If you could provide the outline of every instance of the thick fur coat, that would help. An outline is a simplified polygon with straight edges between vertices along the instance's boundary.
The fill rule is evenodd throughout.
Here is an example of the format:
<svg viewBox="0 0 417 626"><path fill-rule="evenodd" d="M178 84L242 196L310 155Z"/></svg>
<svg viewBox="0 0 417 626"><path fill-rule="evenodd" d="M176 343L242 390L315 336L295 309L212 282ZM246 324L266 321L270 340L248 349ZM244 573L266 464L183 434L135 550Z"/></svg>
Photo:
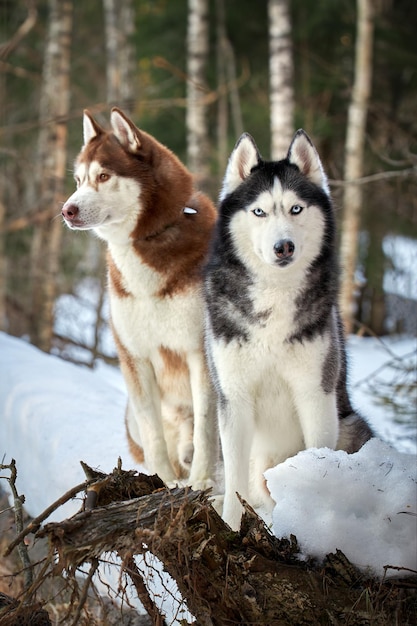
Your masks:
<svg viewBox="0 0 417 626"><path fill-rule="evenodd" d="M131 450L137 462L145 461L148 470L157 473L168 483L183 477L196 488L204 488L211 484L217 453L217 433L214 395L204 355L202 269L216 216L215 208L207 197L195 189L192 175L173 153L151 136L140 130L119 109L112 109L110 130L103 129L87 111L84 115L84 145L75 163L77 189L64 205L61 213L70 229L91 229L107 243L108 282L112 330L129 396L126 423Z"/></svg>
<svg viewBox="0 0 417 626"><path fill-rule="evenodd" d="M357 450L372 434L367 424L352 408L346 388L346 360L344 336L338 309L338 273L335 218L326 178L318 154L304 131L297 131L285 160L269 163L262 159L252 138L247 133L242 136L230 157L220 198L219 217L209 261L205 273L206 321L206 344L209 362L218 397L218 414L225 472L224 518L234 529L238 527L241 510L236 491L254 505L272 506L262 474L266 469L305 448L314 447L342 448L350 452Z"/></svg>

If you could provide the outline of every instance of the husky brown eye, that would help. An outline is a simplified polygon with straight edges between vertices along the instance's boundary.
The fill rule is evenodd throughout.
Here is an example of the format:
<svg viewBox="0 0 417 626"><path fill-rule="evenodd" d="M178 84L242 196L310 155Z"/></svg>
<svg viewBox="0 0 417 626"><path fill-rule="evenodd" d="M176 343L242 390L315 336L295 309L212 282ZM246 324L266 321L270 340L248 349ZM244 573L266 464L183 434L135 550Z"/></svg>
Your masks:
<svg viewBox="0 0 417 626"><path fill-rule="evenodd" d="M300 205L293 205L290 210L290 212L292 215L296 215L300 214L303 210L303 207Z"/></svg>
<svg viewBox="0 0 417 626"><path fill-rule="evenodd" d="M101 173L99 176L99 180L100 182L104 182L110 179L110 175L106 173Z"/></svg>

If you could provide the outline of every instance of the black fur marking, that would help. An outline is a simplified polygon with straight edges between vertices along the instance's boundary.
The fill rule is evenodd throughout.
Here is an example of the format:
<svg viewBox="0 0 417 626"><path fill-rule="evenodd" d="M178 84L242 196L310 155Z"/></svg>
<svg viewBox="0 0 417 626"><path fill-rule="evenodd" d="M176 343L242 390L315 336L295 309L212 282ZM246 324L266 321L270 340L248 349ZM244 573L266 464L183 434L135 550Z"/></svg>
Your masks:
<svg viewBox="0 0 417 626"><path fill-rule="evenodd" d="M333 325L329 330L331 338L328 353L327 353L322 373L322 380L321 385L324 392L329 393L333 392L336 388L340 373L340 355L338 329Z"/></svg>
<svg viewBox="0 0 417 626"><path fill-rule="evenodd" d="M309 341L327 332L332 333L332 341L322 372L322 387L326 394L336 390L338 414L342 424L346 424L344 437L348 451L355 451L374 434L365 420L352 408L347 389L347 370L344 331L337 307L339 272L336 245L336 228L333 208L329 197L320 187L311 182L301 174L297 166L285 159L277 162L260 161L236 190L225 197L219 206L219 215L208 263L205 269L205 294L214 337L230 340L248 341L252 323L260 323L269 316L269 310L261 315L255 315L249 292L253 279L249 271L236 255L230 229L230 222L235 213L254 202L261 192L271 190L276 176L283 188L294 191L307 205L315 205L323 211L325 228L321 250L309 269L304 288L296 298L295 331L286 341L293 342ZM216 387L219 393L219 404L223 406L228 402L221 392L220 381L216 380Z"/></svg>
<svg viewBox="0 0 417 626"><path fill-rule="evenodd" d="M228 342L235 338L244 341L248 341L248 333L244 322L250 315L251 303L247 296L247 288L250 284L250 278L243 265L238 263L234 264L231 263L225 266L210 267L210 274L205 283L206 299L210 314L212 330L214 337L223 338ZM236 280L229 280L233 274Z"/></svg>
<svg viewBox="0 0 417 626"><path fill-rule="evenodd" d="M215 231L211 252L205 271L205 297L210 316L212 329L214 337L224 339L227 343L235 339L245 343L249 338L249 330L251 325L263 322L268 315L268 311L257 315L253 309L253 303L248 292L253 282L252 277L249 271L236 255L229 227L232 216L246 204L240 197L228 196L221 205L220 212Z"/></svg>
<svg viewBox="0 0 417 626"><path fill-rule="evenodd" d="M269 310L261 315L255 315L249 291L254 281L249 271L239 259L235 251L230 229L230 221L235 214L256 200L260 193L270 190L277 176L282 187L293 191L308 205L315 205L323 211L325 228L321 250L309 269L305 287L296 298L295 331L286 341L293 342L309 341L329 331L332 336L331 345L326 358L322 374L322 388L327 394L336 391L338 413L341 424L346 424L343 435L346 449L353 451L374 435L365 420L352 408L347 389L347 369L344 331L337 307L339 272L336 245L336 228L333 207L327 194L319 187L304 177L296 166L285 159L277 162L265 162L260 160L258 165L253 168L249 177L243 181L235 191L225 197L219 208L219 215L208 263L205 269L205 294L214 337L229 341L236 339L241 342L248 341L251 325L261 322L269 316ZM215 380L220 406L225 406L227 400L221 391L220 381ZM212 364L212 369L216 377L215 368Z"/></svg>
<svg viewBox="0 0 417 626"><path fill-rule="evenodd" d="M297 296L295 320L298 329L288 340L292 342L296 341L311 340L325 332L329 327L332 309L338 297L338 291L339 271L336 248L336 228L333 209L330 199L320 188L301 177L300 181L293 184L292 189L304 200L320 208L324 216L325 229L321 251L310 267L307 277L306 288Z"/></svg>

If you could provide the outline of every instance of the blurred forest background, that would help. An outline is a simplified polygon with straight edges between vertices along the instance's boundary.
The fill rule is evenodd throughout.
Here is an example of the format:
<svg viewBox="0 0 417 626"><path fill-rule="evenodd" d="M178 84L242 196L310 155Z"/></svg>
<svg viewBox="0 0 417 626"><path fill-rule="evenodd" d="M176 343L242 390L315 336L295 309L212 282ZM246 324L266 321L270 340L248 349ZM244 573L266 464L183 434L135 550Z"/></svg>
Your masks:
<svg viewBox="0 0 417 626"><path fill-rule="evenodd" d="M283 158L293 132L302 126L314 140L329 178L341 228L351 236L345 243L355 264L345 319L349 330L383 334L401 332L417 334L417 121L416 117L417 87L417 3L406 0L235 0L92 0L86 3L69 0L0 0L0 329L17 336L26 336L42 349L65 355L69 344L85 344L94 359L102 354L109 359L115 355L102 341L102 329L105 324L105 269L101 244L89 233L70 233L61 222L60 206L73 191L72 164L82 144L82 110L87 107L103 125L107 125L112 104L122 107L136 123L174 151L198 177L202 187L216 200L230 150L243 131L251 132L265 158ZM55 317L71 316L76 297L90 307L94 330L86 339L62 330ZM349 128L356 133L355 151L349 144ZM360 17L365 18L364 41L360 39ZM351 154L356 154L356 169L348 170ZM356 204L349 196L348 189L357 191ZM85 324L81 316L73 324Z"/></svg>

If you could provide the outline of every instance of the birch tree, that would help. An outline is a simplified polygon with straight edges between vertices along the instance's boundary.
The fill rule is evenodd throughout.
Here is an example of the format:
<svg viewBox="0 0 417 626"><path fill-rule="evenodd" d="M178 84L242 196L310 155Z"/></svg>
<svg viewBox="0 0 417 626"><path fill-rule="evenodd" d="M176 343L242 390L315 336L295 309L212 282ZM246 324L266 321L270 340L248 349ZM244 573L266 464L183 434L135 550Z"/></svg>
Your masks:
<svg viewBox="0 0 417 626"><path fill-rule="evenodd" d="M134 28L134 14L132 0L103 0L105 23L105 31L107 82L107 100L109 104L118 106L128 111L132 112L135 97L134 64L135 55L132 40Z"/></svg>
<svg viewBox="0 0 417 626"><path fill-rule="evenodd" d="M206 71L209 47L208 0L188 0L187 58L187 101L186 120L187 142L187 164L190 169L197 177L201 188L205 189L208 184L209 176L209 150L207 112L207 104L204 99L207 90L206 79Z"/></svg>
<svg viewBox="0 0 417 626"><path fill-rule="evenodd" d="M294 100L293 77L293 65L291 31L290 0L268 0L269 38L270 55L269 60L270 92L271 157L274 160L284 158L293 135L294 129Z"/></svg>
<svg viewBox="0 0 417 626"><path fill-rule="evenodd" d="M366 123L369 97L371 92L373 36L374 25L373 20L373 0L357 0L357 32L355 52L355 58L354 81L348 115L345 155L344 177L345 183L343 202L344 210L342 225L341 252L341 261L343 270L341 296L341 310L346 332L352 332L353 323L355 294L355 274L358 251L358 241L362 200L362 186L354 182L363 175L364 147Z"/></svg>
<svg viewBox="0 0 417 626"><path fill-rule="evenodd" d="M132 38L134 30L135 16L132 0L103 0L103 6L105 30L104 36L106 51L106 99L109 106L117 105L127 112L132 113L134 108L135 98L135 50ZM107 321L103 318L103 309L107 290L105 248L97 239L89 237L87 255L91 272L96 280L97 294L93 340L91 347L89 364L93 365L100 352L101 332Z"/></svg>
<svg viewBox="0 0 417 626"><path fill-rule="evenodd" d="M69 89L70 55L72 24L72 0L49 0L49 11L48 32L44 59L39 113L40 127L37 162L37 177L39 193L39 210L50 210L51 219L38 226L34 232L31 255L32 283L32 306L31 341L46 352L50 350L53 333L54 305L57 289L57 280L60 250L63 227L60 219L52 219L60 215L60 205L64 199L64 184L66 169L66 157L67 131L66 118L69 108Z"/></svg>

